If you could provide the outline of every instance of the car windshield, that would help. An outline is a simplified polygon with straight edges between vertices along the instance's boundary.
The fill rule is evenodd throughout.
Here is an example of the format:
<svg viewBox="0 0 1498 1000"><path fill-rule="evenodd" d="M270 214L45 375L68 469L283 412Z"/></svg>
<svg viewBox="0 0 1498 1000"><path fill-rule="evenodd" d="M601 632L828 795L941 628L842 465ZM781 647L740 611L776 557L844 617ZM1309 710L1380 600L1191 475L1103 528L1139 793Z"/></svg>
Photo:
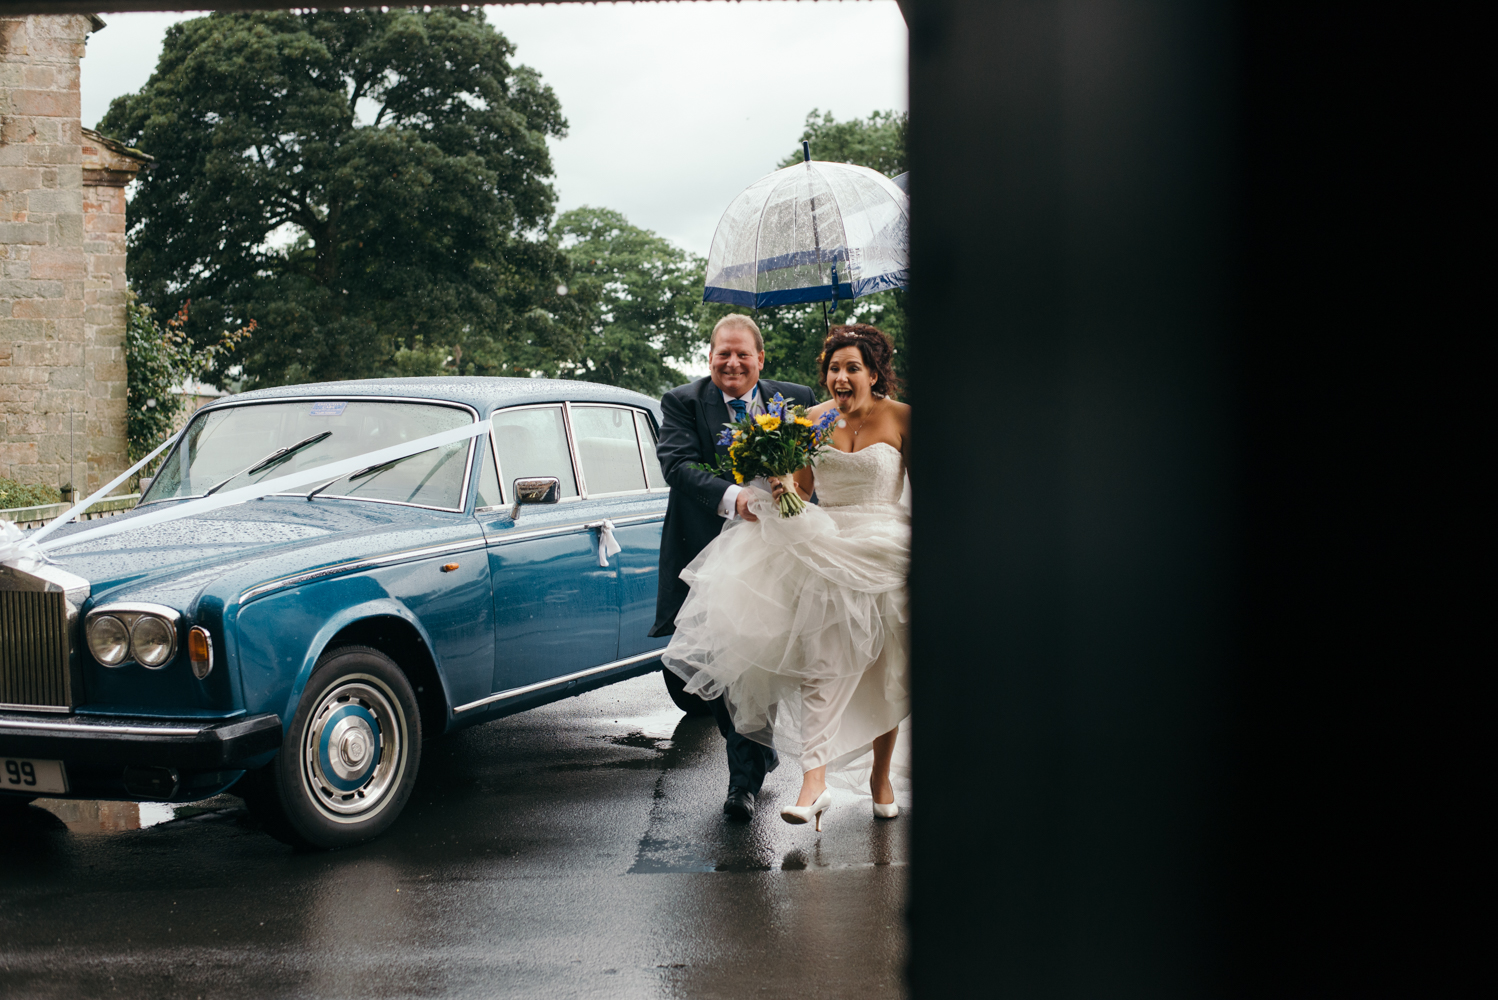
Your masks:
<svg viewBox="0 0 1498 1000"><path fill-rule="evenodd" d="M442 405L375 400L305 400L238 405L197 415L165 461L142 502L201 496L221 489L226 491L365 454L471 423L474 417L466 410ZM463 487L470 442L466 440L427 451L395 463L359 469L328 484L314 483L292 491L296 496L315 492L318 498L344 497L456 509L463 506Z"/></svg>

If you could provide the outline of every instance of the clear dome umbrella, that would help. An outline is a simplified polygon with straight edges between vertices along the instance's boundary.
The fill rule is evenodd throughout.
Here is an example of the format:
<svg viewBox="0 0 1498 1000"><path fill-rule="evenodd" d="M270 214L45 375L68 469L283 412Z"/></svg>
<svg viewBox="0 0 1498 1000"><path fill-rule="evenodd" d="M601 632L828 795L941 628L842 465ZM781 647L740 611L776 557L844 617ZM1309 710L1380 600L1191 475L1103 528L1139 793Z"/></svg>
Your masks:
<svg viewBox="0 0 1498 1000"><path fill-rule="evenodd" d="M731 202L717 226L708 260L704 300L753 308L800 303L849 301L875 292L905 287L908 280L908 201L904 191L881 173L861 166L810 160L809 144L803 143L804 162L775 172L754 183Z"/></svg>

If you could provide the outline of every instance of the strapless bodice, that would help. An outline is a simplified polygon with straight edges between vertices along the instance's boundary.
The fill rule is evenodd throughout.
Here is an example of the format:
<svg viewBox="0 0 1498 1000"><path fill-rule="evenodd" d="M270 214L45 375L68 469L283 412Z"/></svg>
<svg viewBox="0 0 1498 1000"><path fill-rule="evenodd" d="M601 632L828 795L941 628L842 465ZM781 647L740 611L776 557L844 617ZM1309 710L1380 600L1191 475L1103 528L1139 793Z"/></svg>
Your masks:
<svg viewBox="0 0 1498 1000"><path fill-rule="evenodd" d="M903 492L905 473L904 459L900 451L887 443L879 442L855 452L844 452L831 448L822 451L814 463L815 486L820 504L825 507L898 503Z"/></svg>

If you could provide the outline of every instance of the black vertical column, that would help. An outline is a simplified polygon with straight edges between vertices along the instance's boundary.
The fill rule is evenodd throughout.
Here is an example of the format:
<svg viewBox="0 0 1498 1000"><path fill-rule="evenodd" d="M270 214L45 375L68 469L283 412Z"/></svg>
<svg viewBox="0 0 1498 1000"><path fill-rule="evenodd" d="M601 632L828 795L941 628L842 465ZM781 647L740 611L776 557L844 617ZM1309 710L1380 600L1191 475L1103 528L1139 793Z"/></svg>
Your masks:
<svg viewBox="0 0 1498 1000"><path fill-rule="evenodd" d="M1098 0L906 0L911 42L912 348L919 364L912 585L916 730L911 979L916 997L1481 995L1462 961L1480 953L1470 865L1460 854L1481 825L1486 698L1463 671L1487 662L1486 512L1470 509L1488 460L1487 316L1485 130L1483 34L1438 8Z"/></svg>
<svg viewBox="0 0 1498 1000"><path fill-rule="evenodd" d="M1198 995L1217 976L1224 777L1234 663L1234 414L1233 323L1235 50L1231 8L1221 3L910 0L914 348L921 373L912 479L917 499L912 578L916 739L911 974L916 997Z"/></svg>

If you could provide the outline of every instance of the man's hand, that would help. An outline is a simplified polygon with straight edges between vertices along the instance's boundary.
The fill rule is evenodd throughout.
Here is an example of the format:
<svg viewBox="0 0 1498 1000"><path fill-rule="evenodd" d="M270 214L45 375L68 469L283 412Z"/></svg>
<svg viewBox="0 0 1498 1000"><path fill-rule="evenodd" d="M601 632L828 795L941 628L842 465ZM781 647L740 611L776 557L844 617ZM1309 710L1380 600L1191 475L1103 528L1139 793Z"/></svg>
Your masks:
<svg viewBox="0 0 1498 1000"><path fill-rule="evenodd" d="M757 516L749 510L750 491L746 489L740 491L735 498L735 505L737 515L747 521L753 522L758 520Z"/></svg>

